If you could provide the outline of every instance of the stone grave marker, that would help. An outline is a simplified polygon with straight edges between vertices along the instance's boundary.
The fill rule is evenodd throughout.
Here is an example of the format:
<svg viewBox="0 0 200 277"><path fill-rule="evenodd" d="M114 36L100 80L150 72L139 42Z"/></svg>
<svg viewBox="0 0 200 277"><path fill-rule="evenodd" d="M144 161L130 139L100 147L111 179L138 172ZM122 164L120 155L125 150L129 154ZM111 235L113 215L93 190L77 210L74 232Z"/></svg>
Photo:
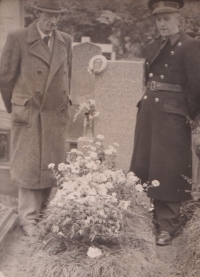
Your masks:
<svg viewBox="0 0 200 277"><path fill-rule="evenodd" d="M23 0L1 0L0 3L0 38L1 36L0 43L0 55L1 55L6 39L8 32L13 31L11 30L17 29L23 27L23 20L24 22L23 15ZM0 110L5 110L5 109L1 96L0 97Z"/></svg>
<svg viewBox="0 0 200 277"><path fill-rule="evenodd" d="M0 193L6 194L14 196L17 196L17 187L13 186L10 181L9 160L9 150L10 144L9 146L10 134L11 122L10 115L6 111L6 110L0 94ZM6 39L8 32L16 29L23 28L24 24L23 7L23 0L1 0L0 3L0 55L1 55Z"/></svg>
<svg viewBox="0 0 200 277"><path fill-rule="evenodd" d="M85 43L80 44L73 47L72 62L72 70L71 91L71 97L73 104L79 104L86 98L91 98L94 94L95 79L94 75L89 74L87 69L90 60L93 56L101 54L101 48L89 42L85 42Z"/></svg>
<svg viewBox="0 0 200 277"><path fill-rule="evenodd" d="M96 107L100 114L94 121L94 135L95 137L100 134L105 136L104 143L105 147L118 143L119 145L117 153L118 153L117 160L117 168L121 168L127 172L129 170L133 149L134 137L137 109L136 105L142 96L143 80L143 60L139 61L108 61L107 67L103 72L96 76L95 87L95 93Z"/></svg>
<svg viewBox="0 0 200 277"><path fill-rule="evenodd" d="M69 107L70 117L67 128L67 144L66 148L68 152L72 147L76 147L77 139L83 136L83 116L79 116L75 122L73 122L73 118L80 103L86 99L93 98L94 100L95 76L88 73L88 69L89 61L93 56L101 54L101 48L89 42L85 42L80 44L73 47L72 62L72 72L71 87L71 91L70 95L73 105Z"/></svg>

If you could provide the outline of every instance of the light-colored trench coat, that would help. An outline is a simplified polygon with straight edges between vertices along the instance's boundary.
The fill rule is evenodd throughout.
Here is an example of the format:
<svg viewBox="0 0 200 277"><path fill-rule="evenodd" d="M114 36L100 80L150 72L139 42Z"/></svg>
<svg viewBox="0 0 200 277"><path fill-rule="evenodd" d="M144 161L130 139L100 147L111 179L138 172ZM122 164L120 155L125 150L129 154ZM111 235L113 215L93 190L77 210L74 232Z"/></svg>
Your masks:
<svg viewBox="0 0 200 277"><path fill-rule="evenodd" d="M38 189L53 186L55 182L48 167L49 162L57 164L65 160L65 155L64 146L66 135L67 113L69 89L71 61L71 36L56 30L53 32L54 40L52 54L41 38L36 27L36 21L27 28L15 31L9 33L7 39L2 55L0 66L0 87L3 99L8 112L12 114L11 145L11 156L10 169L12 182L16 185L20 187L32 189Z"/></svg>

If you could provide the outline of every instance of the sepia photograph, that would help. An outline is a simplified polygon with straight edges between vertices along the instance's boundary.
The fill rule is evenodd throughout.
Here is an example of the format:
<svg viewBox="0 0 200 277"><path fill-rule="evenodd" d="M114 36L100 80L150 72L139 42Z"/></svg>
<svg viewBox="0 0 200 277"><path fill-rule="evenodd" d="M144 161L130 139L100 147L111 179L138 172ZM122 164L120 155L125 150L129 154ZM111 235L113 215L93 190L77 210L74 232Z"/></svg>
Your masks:
<svg viewBox="0 0 200 277"><path fill-rule="evenodd" d="M0 277L200 277L200 0L0 0Z"/></svg>

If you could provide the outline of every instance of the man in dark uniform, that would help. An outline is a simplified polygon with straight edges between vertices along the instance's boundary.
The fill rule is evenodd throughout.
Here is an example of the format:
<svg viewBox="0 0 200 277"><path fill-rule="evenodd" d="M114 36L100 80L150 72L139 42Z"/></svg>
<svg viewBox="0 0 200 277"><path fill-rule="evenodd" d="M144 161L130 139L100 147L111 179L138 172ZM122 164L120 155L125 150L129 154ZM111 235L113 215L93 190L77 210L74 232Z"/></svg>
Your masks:
<svg viewBox="0 0 200 277"><path fill-rule="evenodd" d="M170 244L177 228L181 202L190 199L190 193L191 187L185 177L191 178L191 165L192 161L191 154L191 131L188 118L193 118L200 109L200 82L199 78L200 66L200 42L188 36L183 32L179 30L180 18L179 10L184 4L183 0L175 0L166 1L149 0L149 6L155 18L160 35L153 40L141 51L145 60L145 81L146 91L138 105L138 112L133 156L130 170L134 172L142 181L151 183L154 180L158 180L161 186L148 188L148 197L154 199L155 217L158 227L158 233L156 239L157 245L165 245Z"/></svg>

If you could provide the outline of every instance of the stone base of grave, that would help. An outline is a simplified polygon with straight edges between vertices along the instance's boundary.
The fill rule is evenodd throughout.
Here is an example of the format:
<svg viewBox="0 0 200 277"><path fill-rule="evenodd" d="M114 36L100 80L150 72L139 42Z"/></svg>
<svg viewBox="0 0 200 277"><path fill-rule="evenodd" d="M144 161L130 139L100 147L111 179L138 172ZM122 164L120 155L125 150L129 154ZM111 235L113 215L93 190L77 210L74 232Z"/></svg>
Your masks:
<svg viewBox="0 0 200 277"><path fill-rule="evenodd" d="M87 153L88 149L86 148L83 147L85 146L90 145L93 144L94 140L94 139L93 137L89 138L91 137L79 137L77 143L77 149L85 154Z"/></svg>
<svg viewBox="0 0 200 277"><path fill-rule="evenodd" d="M13 231L14 231L17 225L18 220L18 216L16 215L12 209L9 209L6 213L0 220L0 253L4 253L3 252L9 243L12 238ZM0 276L1 277L1 274Z"/></svg>

